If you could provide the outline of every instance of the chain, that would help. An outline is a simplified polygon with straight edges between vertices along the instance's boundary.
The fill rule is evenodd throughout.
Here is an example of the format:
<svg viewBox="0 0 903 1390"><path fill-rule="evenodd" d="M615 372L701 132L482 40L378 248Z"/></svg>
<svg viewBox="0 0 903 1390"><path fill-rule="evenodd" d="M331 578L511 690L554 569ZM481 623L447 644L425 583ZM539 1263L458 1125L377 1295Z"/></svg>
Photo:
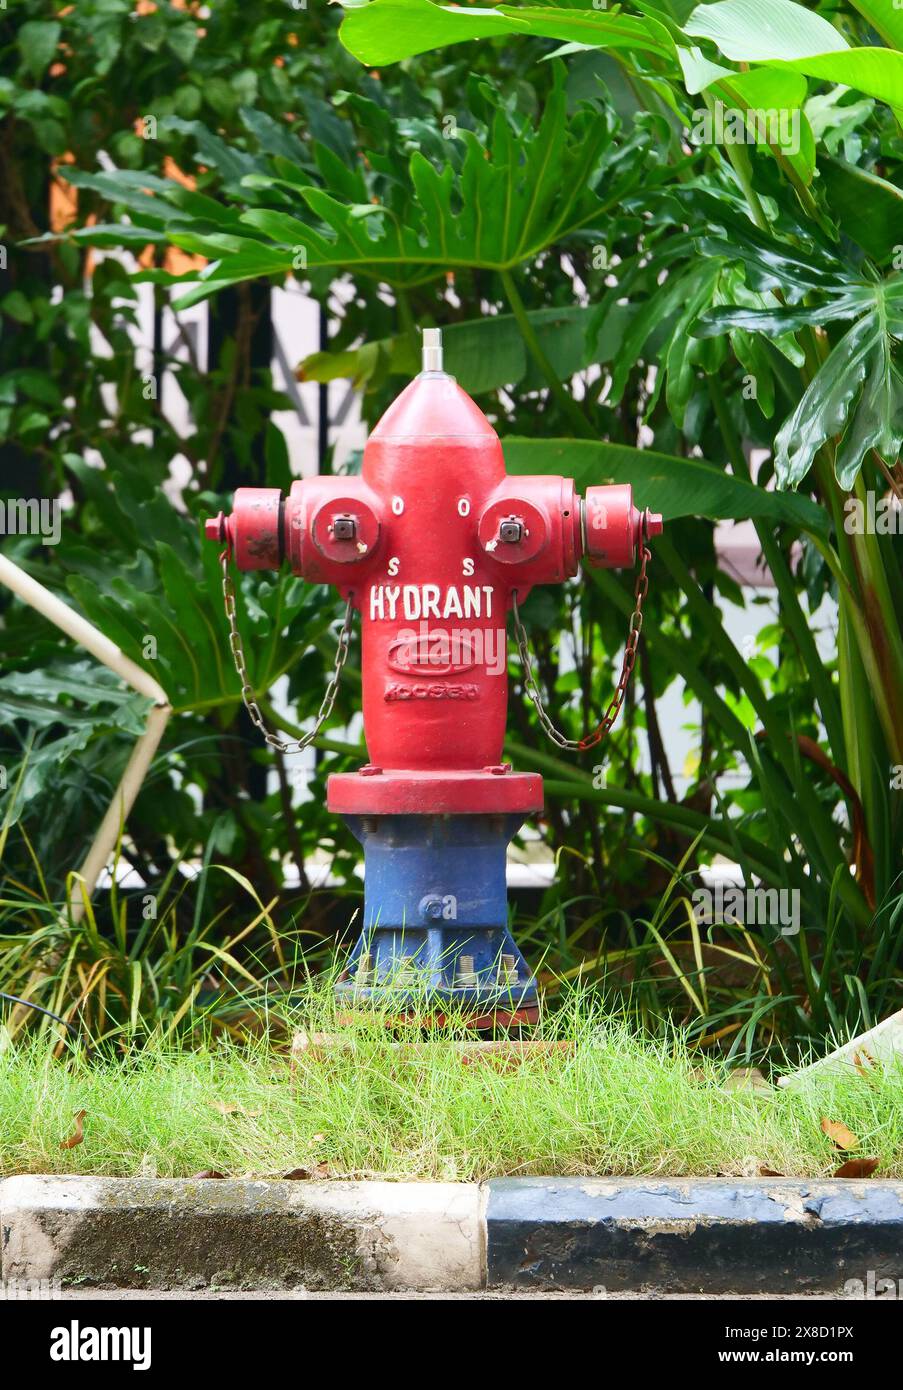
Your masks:
<svg viewBox="0 0 903 1390"><path fill-rule="evenodd" d="M648 590L647 562L651 559L649 550L643 541L641 545L641 561L635 587L635 602L629 625L621 671L616 688L604 716L595 729L578 740L567 738L553 723L544 706L536 679L530 654L527 635L519 614L516 589L512 594L513 620L517 647L525 677L524 684L525 691L535 706L540 723L550 740L562 749L585 751L597 745L610 730L618 718L637 657L637 649L643 623L643 606Z"/></svg>
<svg viewBox="0 0 903 1390"><path fill-rule="evenodd" d="M301 752L313 742L332 713L339 686L341 673L347 659L352 629L353 610L352 597L348 598L334 662L334 671L328 683L312 730L299 739L291 742L284 741L268 729L250 683L241 637L237 626L235 586L229 568L230 550L227 546L220 556L222 571L222 589L230 636L230 645L237 673L241 681L241 696L248 714L268 745L283 753L292 754Z"/></svg>

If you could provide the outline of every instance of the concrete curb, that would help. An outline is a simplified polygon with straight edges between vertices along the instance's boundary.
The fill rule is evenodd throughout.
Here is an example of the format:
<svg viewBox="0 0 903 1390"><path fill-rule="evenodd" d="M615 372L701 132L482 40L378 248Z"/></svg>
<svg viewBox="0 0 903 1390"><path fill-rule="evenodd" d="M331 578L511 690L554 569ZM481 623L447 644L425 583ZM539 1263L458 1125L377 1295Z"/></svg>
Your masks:
<svg viewBox="0 0 903 1390"><path fill-rule="evenodd" d="M2 1277L152 1288L237 1285L362 1290L469 1290L481 1288L483 1264L479 1186L450 1183L322 1182L17 1176L0 1183L0 1241L2 1245Z"/></svg>
<svg viewBox="0 0 903 1390"><path fill-rule="evenodd" d="M847 1279L903 1278L903 1182L775 1179L499 1179L484 1184L360 1182L316 1182L20 1176L0 1182L0 1247L3 1279L59 1279L65 1283L140 1288L231 1286L341 1290L466 1292L488 1287L595 1289L600 1293L649 1288L671 1293L842 1293Z"/></svg>
<svg viewBox="0 0 903 1390"><path fill-rule="evenodd" d="M847 1279L903 1278L903 1183L883 1180L707 1179L523 1179L499 1179L488 1184L488 1283L527 1288L597 1288L600 1292L651 1287L667 1293L842 1293Z"/></svg>

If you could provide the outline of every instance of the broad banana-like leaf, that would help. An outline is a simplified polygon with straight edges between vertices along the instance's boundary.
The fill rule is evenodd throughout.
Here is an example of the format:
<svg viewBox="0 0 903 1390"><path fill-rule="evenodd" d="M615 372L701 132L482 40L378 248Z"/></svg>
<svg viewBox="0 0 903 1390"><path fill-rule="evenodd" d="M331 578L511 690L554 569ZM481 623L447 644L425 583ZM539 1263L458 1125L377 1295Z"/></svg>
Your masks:
<svg viewBox="0 0 903 1390"><path fill-rule="evenodd" d="M830 527L827 513L811 500L795 494L769 491L745 479L728 474L703 459L678 457L611 443L565 439L535 440L511 436L502 440L508 470L520 474L563 474L574 478L580 488L611 483L632 483L636 505L641 508L648 506L661 513L666 521L691 516L700 516L715 520L758 518L777 523L782 522L824 535Z"/></svg>
<svg viewBox="0 0 903 1390"><path fill-rule="evenodd" d="M847 51L850 46L837 28L815 11L789 0L717 0L717 3L697 5L682 28L687 35L710 39L728 59L747 62L765 62L777 58L788 60L801 59L834 51Z"/></svg>
<svg viewBox="0 0 903 1390"><path fill-rule="evenodd" d="M889 46L903 50L903 7L895 0L849 0L853 6L885 41Z"/></svg>
<svg viewBox="0 0 903 1390"><path fill-rule="evenodd" d="M352 54L368 65L388 64L456 42L501 36L539 36L585 47L601 47L628 55L641 70L679 79L677 25L657 16L653 7L645 4L643 19L620 11L597 10L555 5L502 6L479 10L434 4L431 0L374 0L349 9L340 30L340 38ZM851 48L839 30L818 14L788 0L721 0L715 4L697 6L682 27L682 37L710 39L732 61L762 64L853 87L898 108L903 90L903 54L895 50L875 47Z"/></svg>
<svg viewBox="0 0 903 1390"><path fill-rule="evenodd" d="M540 387L545 385L526 352L521 331L512 315L500 314L449 325L443 329L446 368L469 394L478 395L523 382ZM528 312L528 320L541 339L547 357L560 380L566 380L595 361L610 360L617 354L631 310L627 306L613 305L600 332L588 343L588 329L597 311L590 307L545 308ZM312 354L299 365L299 379L321 382L350 377L356 387L365 388L372 382L381 382L386 374L409 377L419 371L420 341L403 335L364 344L357 348Z"/></svg>
<svg viewBox="0 0 903 1390"><path fill-rule="evenodd" d="M622 49L673 61L674 43L666 25L654 17L639 17L619 11L546 6L500 6L490 9L468 9L435 4L430 0L373 0L367 5L350 7L339 32L344 46L364 64L380 66L457 42L501 36L532 35L605 48Z"/></svg>
<svg viewBox="0 0 903 1390"><path fill-rule="evenodd" d="M903 52L877 47L851 48L839 30L816 12L789 0L720 0L716 4L698 6L683 27L687 36L710 39L732 61L774 65L816 78L853 87L896 108L903 102Z"/></svg>
<svg viewBox="0 0 903 1390"><path fill-rule="evenodd" d="M722 103L722 123L725 113L738 113L744 124L744 138L754 140L758 146L769 149L806 185L812 181L815 165L815 141L810 124L802 108L807 94L807 84L804 75L782 69L760 67L737 73L707 59L698 48L679 48L678 53L686 89L691 96L706 91L712 99ZM696 115L712 119L709 112L700 110ZM690 138L697 139L695 118Z"/></svg>

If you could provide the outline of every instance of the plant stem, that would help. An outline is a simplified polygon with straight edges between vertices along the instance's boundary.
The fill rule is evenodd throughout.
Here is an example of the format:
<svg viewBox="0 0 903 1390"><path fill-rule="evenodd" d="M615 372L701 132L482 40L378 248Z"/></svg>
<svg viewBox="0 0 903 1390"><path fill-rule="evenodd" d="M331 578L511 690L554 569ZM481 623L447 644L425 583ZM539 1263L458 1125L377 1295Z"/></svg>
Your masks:
<svg viewBox="0 0 903 1390"><path fill-rule="evenodd" d="M595 431L575 400L560 380L542 347L532 325L510 270L504 268L499 273L506 297L525 344L547 383L551 394L579 435L584 438L595 438Z"/></svg>
<svg viewBox="0 0 903 1390"><path fill-rule="evenodd" d="M802 609L786 560L767 523L758 517L754 523L764 556L777 588L784 618L794 638L814 689L834 760L842 767L846 764L845 743L839 705L830 677L824 666L808 621ZM742 477L751 477L741 444L728 411L720 379L713 376L708 378L709 391L724 444L734 473Z"/></svg>

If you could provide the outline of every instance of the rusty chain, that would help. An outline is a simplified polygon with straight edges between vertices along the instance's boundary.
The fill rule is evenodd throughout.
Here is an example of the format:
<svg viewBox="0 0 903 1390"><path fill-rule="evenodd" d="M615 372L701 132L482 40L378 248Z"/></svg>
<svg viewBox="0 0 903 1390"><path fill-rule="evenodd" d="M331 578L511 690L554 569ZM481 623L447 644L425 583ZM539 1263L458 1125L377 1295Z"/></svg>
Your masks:
<svg viewBox="0 0 903 1390"><path fill-rule="evenodd" d="M250 682L240 633L237 625L236 592L229 566L231 553L228 547L220 554L222 570L222 590L230 637L230 646L236 670L241 681L241 696L248 714L268 745L288 755L302 752L315 740L323 726L332 714L343 668L347 659L352 629L353 601L349 595L334 662L334 671L328 683L312 730L298 739L290 742L281 739L267 727Z"/></svg>
<svg viewBox="0 0 903 1390"><path fill-rule="evenodd" d="M651 557L645 538L641 543L641 561L635 587L635 605L630 620L621 671L616 688L602 719L595 729L578 740L569 738L555 726L544 706L535 675L528 644L528 638L519 614L516 589L512 594L513 619L516 643L524 674L524 689L535 706L541 726L552 742L564 750L585 751L597 745L608 733L618 718L637 657L637 649L643 623L643 606L648 590L647 565Z"/></svg>

